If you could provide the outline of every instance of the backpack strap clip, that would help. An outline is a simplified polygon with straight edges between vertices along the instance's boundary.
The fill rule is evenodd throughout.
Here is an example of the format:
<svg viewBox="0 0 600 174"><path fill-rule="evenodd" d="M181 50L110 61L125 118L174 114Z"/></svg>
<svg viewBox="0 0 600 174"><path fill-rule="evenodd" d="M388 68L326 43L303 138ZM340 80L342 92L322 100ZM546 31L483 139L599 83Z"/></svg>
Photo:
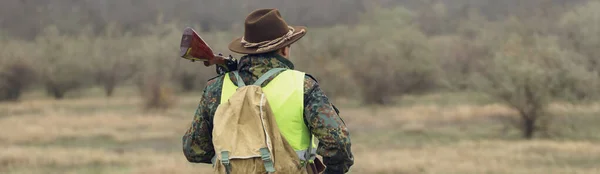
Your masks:
<svg viewBox="0 0 600 174"><path fill-rule="evenodd" d="M314 159L316 158L315 152L316 150L313 146L313 139L314 135L310 134L309 146L305 151L303 158L305 158L304 159L300 161L300 167L304 167L309 164L314 163Z"/></svg>
<svg viewBox="0 0 600 174"><path fill-rule="evenodd" d="M261 157L262 161L263 159L264 166L266 170L266 171L270 173L275 172L274 166L273 162L271 158L271 154L268 149L269 148L264 147L260 149Z"/></svg>
<svg viewBox="0 0 600 174"><path fill-rule="evenodd" d="M229 152L227 151L222 151L221 154L221 162L224 166L226 170L226 173L229 174L231 173L231 166L229 160Z"/></svg>

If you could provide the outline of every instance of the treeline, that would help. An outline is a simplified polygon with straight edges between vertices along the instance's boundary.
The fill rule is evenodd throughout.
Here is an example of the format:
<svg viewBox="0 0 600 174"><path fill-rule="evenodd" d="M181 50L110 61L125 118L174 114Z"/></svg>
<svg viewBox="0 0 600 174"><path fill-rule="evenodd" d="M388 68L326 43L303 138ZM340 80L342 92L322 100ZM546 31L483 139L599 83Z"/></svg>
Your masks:
<svg viewBox="0 0 600 174"><path fill-rule="evenodd" d="M518 112L521 119L516 126L523 131L523 137L531 138L537 130L544 130L547 125L539 123L552 115L548 110L549 103L560 101L595 101L598 91L600 68L600 36L600 13L600 2L534 0L525 2L476 1L444 0L410 4L414 9L400 6L378 7L382 4L392 4L396 1L362 1L364 11L356 14L354 22L316 26L309 25L309 34L292 47L293 60L297 68L310 73L317 77L328 95L354 98L368 105L389 105L405 94L416 94L440 91L468 91L482 93L508 105ZM207 79L216 75L213 68L205 68L202 64L185 61L177 56L182 29L186 26L192 26L202 32L202 36L216 50L227 54L226 45L243 32L239 27L229 30L203 30L203 22L197 22L191 25L183 20L165 20L172 17L165 13L142 27L116 20L104 19L107 23L100 25L72 26L56 23L44 27L31 39L18 39L17 35L0 39L0 101L18 101L22 93L33 88L41 88L57 99L64 98L69 92L94 86L102 86L107 96L111 96L117 86L137 86L149 108L163 108L169 106L173 92L201 91ZM488 10L498 10L506 6L518 8L490 15ZM284 14L284 18L291 19L289 23L293 24L296 16ZM287 13L293 13L301 7L296 8L288 7ZM138 1L123 1L139 7ZM242 20L245 14L240 12L235 18ZM121 14L124 19L137 16ZM218 1L217 5L224 5L229 1ZM497 8L483 8L493 3ZM100 3L109 1L80 1ZM138 29L123 27L128 25ZM201 12L216 11L212 9ZM137 31L143 27L144 32ZM62 1L47 1L57 3Z"/></svg>
<svg viewBox="0 0 600 174"><path fill-rule="evenodd" d="M151 28L152 35L134 36L129 32L122 32L108 25L105 33L99 36L90 35L91 29L83 29L76 35L63 34L54 26L45 28L41 34L32 41L12 40L2 40L3 49L0 53L0 101L18 101L22 93L30 89L45 89L47 94L57 99L62 99L70 92L91 87L98 86L103 88L107 97L112 96L118 86L137 86L144 97L162 97L153 95L162 95L170 84L180 84L180 91L185 92L201 88L208 78L215 76L214 69L205 68L199 63L187 63L177 56L181 37L181 28L173 24L157 24ZM229 38L217 33L202 34L211 44L223 45ZM156 106L163 105L169 102L156 103Z"/></svg>
<svg viewBox="0 0 600 174"><path fill-rule="evenodd" d="M95 34L101 34L105 32L105 26L115 22L120 30L126 30L138 34L151 34L148 28L158 20L163 23L174 22L197 25L204 31L227 30L240 27L245 15L256 8L279 8L288 22L300 25L305 25L313 27L321 27L342 24L353 24L359 21L359 17L362 13L379 10L379 7L388 7L403 6L418 13L422 13L419 18L424 22L424 32L431 34L443 32L449 32L458 25L457 21L466 17L472 11L476 11L490 20L501 20L511 15L528 16L533 12L545 8L551 8L549 13L578 4L586 0L478 0L334 0L305 0L301 1L291 0L174 0L167 1L157 0L81 0L77 1L69 0L5 0L0 3L0 37L12 37L28 39L32 39L43 32L43 28L49 25L56 25L61 32L73 34L78 33L81 27L89 26ZM432 15L431 10L444 13L443 17Z"/></svg>
<svg viewBox="0 0 600 174"><path fill-rule="evenodd" d="M200 29L205 31L228 30L233 27L240 27L246 14L257 8L279 8L289 21L294 23L315 26L352 21L363 9L362 0L336 1L305 0L301 1L289 0L173 0L166 1L162 0L81 0L76 1L70 0L7 0L0 2L0 24L5 35L29 39L33 38L42 32L43 28L49 25L56 25L62 32L71 33L78 33L81 27L90 26L95 34L102 34L106 24L117 23L118 30L126 30L138 34L151 34L148 28L157 21L167 23L174 22L198 25Z"/></svg>
<svg viewBox="0 0 600 174"><path fill-rule="evenodd" d="M538 132L547 133L553 116L548 109L552 102L575 102L596 101L599 87L600 62L600 37L596 34L600 32L600 1L590 2L569 8L558 6L539 4L538 8L531 8L529 15L514 15L501 20L491 20L476 11L469 11L465 17L448 22L444 4L434 4L429 12L408 10L404 8L397 8L367 12L358 25L335 27L318 31L302 41L303 45L298 47L308 51L297 54L316 59L318 63L310 62L310 70L317 73L325 87L329 86L327 93L333 95L354 96L361 99L364 104L373 104L384 105L394 103L395 98L408 94L415 94L442 90L447 91L466 91L482 93L514 109L518 114L520 119L512 123L523 132L523 137L531 138Z"/></svg>

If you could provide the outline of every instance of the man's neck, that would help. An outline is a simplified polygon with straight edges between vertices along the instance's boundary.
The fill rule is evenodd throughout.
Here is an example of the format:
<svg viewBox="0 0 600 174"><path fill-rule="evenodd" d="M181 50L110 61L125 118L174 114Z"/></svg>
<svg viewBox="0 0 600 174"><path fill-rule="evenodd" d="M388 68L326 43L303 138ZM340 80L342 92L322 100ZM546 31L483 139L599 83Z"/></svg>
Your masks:
<svg viewBox="0 0 600 174"><path fill-rule="evenodd" d="M283 68L294 69L294 65L290 60L275 52L270 53L247 55L244 56L240 59L239 64L241 70L249 70L247 69L258 67L271 69L269 68Z"/></svg>

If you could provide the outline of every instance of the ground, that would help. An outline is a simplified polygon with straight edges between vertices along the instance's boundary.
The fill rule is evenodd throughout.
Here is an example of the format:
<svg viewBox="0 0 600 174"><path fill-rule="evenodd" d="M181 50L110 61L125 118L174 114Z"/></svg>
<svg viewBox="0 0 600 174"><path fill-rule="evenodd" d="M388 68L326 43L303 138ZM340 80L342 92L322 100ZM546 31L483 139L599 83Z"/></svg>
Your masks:
<svg viewBox="0 0 600 174"><path fill-rule="evenodd" d="M499 174L600 173L600 145L599 122L600 105L592 104L577 106L554 104L551 109L559 116L551 135L533 140L522 140L518 131L507 124L508 117L515 115L512 111L500 104L473 97L468 94L434 94L418 97L405 97L396 106L380 107L364 107L352 102L337 100L343 118L350 129L356 163L349 173L450 174ZM28 96L18 103L0 103L0 173L13 174L48 173L145 173L153 174L210 173L210 165L188 163L182 153L181 137L190 124L199 95L182 94L178 99L176 107L165 112L151 111L142 111L140 102L135 93L107 98L100 95L89 97L74 97L59 101L34 95Z"/></svg>

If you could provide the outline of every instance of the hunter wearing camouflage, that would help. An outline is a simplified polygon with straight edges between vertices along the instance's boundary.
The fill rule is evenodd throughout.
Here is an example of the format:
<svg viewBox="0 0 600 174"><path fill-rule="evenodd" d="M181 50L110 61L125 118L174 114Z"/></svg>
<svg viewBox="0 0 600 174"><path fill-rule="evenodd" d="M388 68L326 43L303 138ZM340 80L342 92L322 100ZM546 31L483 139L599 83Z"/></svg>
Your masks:
<svg viewBox="0 0 600 174"><path fill-rule="evenodd" d="M315 79L307 74L304 81L304 119L311 132L319 141L317 150L317 154L323 157L323 162L326 166L325 173L346 173L353 164L354 160L351 150L351 143L348 131L345 124L338 114L338 110L330 102L328 98L321 89ZM198 163L206 163L210 164L212 159L215 154L212 142L212 121L220 101L222 88L224 80L224 75L220 75L208 81L203 93L200 103L197 109L191 126L182 138L183 144L183 152L189 162ZM238 67L239 75L246 84L252 84L267 71L273 68L281 68L294 69L294 65L288 58L290 49L289 44L281 48L274 51L252 54L248 54L240 58ZM230 79L234 84L240 79L235 79L235 75L229 74ZM273 77L267 80L262 84L268 84ZM268 10L270 11L279 14L278 10Z"/></svg>

